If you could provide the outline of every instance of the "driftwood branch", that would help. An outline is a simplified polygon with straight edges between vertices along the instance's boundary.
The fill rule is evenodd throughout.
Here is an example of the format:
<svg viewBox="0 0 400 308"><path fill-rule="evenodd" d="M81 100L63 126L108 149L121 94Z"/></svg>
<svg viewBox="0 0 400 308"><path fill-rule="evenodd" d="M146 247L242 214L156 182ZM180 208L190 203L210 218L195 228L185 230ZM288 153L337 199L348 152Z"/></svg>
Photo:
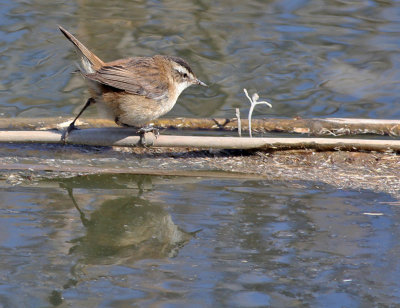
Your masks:
<svg viewBox="0 0 400 308"><path fill-rule="evenodd" d="M293 119L253 119L252 124L252 132L259 133L277 132L306 134L314 136L335 136L369 134L400 136L400 120L394 120L354 119L344 118L308 119L295 118ZM227 119L225 118L205 119L189 118L178 118L174 119L158 119L153 122L155 127L180 130L201 130L224 131L238 131L238 122L236 118ZM57 118L44 118L40 119L30 118L12 118L0 119L0 129L58 129L65 128L73 118ZM111 120L85 118L78 122L77 125L82 128L96 127L95 128L115 126ZM248 131L248 120L242 118L241 122L242 130Z"/></svg>
<svg viewBox="0 0 400 308"><path fill-rule="evenodd" d="M67 144L98 146L114 146L125 147L140 146L144 143L149 146L160 147L179 147L229 149L251 149L274 150L297 149L334 150L346 150L385 151L389 150L396 151L400 151L400 140L377 140L355 139L323 138L256 138L222 137L184 136L161 135L157 138L151 133L146 134L143 141L140 136L135 134L137 130L125 128L93 128L91 129L75 130L69 136L67 140ZM61 143L61 137L62 133L58 131L0 131L0 142L5 143Z"/></svg>

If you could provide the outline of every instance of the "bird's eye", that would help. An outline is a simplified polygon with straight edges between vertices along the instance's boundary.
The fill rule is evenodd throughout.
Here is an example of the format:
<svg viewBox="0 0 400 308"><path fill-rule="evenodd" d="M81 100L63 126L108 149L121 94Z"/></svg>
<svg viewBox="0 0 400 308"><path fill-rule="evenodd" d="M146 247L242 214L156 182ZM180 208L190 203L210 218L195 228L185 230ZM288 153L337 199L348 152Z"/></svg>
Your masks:
<svg viewBox="0 0 400 308"><path fill-rule="evenodd" d="M185 72L183 75L183 76L185 79L189 77L188 76Z"/></svg>

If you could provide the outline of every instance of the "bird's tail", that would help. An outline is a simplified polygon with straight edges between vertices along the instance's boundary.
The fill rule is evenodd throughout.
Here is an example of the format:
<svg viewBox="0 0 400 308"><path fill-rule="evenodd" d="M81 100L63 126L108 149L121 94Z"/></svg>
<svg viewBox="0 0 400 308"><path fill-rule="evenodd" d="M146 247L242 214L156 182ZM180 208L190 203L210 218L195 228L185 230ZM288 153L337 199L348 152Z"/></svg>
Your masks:
<svg viewBox="0 0 400 308"><path fill-rule="evenodd" d="M70 33L65 29L63 27L59 26L60 31L64 34L67 39L73 43L76 48L77 52L81 59L81 65L82 63L81 69L85 73L93 73L104 65L104 62L88 49L77 39Z"/></svg>

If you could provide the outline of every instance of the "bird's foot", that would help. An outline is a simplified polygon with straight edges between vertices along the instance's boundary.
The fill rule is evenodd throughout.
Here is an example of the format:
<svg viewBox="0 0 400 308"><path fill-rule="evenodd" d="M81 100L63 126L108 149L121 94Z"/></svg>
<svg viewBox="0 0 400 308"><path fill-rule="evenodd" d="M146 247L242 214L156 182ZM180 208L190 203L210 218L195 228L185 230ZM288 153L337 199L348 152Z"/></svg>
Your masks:
<svg viewBox="0 0 400 308"><path fill-rule="evenodd" d="M147 133L151 132L152 133L154 134L156 138L158 137L160 133L159 134L159 129L153 126L146 126L141 128L136 132L141 135Z"/></svg>
<svg viewBox="0 0 400 308"><path fill-rule="evenodd" d="M63 143L64 145L66 142L66 140L69 135L73 130L77 130L78 128L76 127L74 122L72 122L64 132L62 135L61 140Z"/></svg>
<svg viewBox="0 0 400 308"><path fill-rule="evenodd" d="M140 136L140 144L145 147L152 146L154 143L154 136L156 140L157 139L159 135L159 129L155 127L151 126L147 126L139 129L137 132Z"/></svg>

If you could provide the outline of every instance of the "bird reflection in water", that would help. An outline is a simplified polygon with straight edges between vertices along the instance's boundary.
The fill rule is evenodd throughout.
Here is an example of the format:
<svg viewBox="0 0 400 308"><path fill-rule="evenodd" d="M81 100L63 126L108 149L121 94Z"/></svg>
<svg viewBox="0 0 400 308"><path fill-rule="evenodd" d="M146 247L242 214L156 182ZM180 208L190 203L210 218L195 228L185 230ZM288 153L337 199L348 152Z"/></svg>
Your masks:
<svg viewBox="0 0 400 308"><path fill-rule="evenodd" d="M89 264L105 264L130 263L138 260L149 259L171 258L177 255L179 251L198 231L192 232L187 232L178 227L173 221L170 214L160 205L149 201L141 197L142 192L140 188L137 196L125 196L103 202L101 206L90 214L90 218L82 211L73 195L72 188L67 188L70 197L74 205L79 212L81 220L86 230L86 234L71 241L75 245L70 249L70 253L80 255L85 259L80 261Z"/></svg>
<svg viewBox="0 0 400 308"><path fill-rule="evenodd" d="M176 256L181 248L189 242L198 231L186 232L176 225L169 214L162 205L148 200L144 197L144 187L152 186L151 177L145 176L119 175L115 176L101 176L97 175L64 179L60 185L67 190L72 202L79 213L85 231L85 235L74 239L69 242L73 245L69 250L69 254L76 259L66 276L67 280L63 285L64 290L76 287L82 283L90 281L95 281L100 277L108 277L116 265L135 268L142 265L135 265L136 261L142 260L171 258ZM107 191L117 194L124 190L128 193L124 196L105 201L89 215L89 210L82 210L74 196L73 188L104 189L104 198L111 196ZM48 300L52 305L57 306L63 302L63 290L55 289L50 293Z"/></svg>

